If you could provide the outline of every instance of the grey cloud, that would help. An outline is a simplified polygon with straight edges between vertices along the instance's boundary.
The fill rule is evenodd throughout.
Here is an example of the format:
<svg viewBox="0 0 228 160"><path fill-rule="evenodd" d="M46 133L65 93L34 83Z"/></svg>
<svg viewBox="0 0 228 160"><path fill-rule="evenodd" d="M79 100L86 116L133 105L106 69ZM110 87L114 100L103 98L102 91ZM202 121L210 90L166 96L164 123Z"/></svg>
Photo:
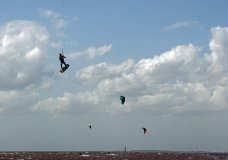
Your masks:
<svg viewBox="0 0 228 160"><path fill-rule="evenodd" d="M35 103L39 96L37 92L35 91L20 90L20 91L15 90L11 90L9 91L0 91L0 98L1 96L0 103L0 114L25 114L29 113L28 108L30 105Z"/></svg>

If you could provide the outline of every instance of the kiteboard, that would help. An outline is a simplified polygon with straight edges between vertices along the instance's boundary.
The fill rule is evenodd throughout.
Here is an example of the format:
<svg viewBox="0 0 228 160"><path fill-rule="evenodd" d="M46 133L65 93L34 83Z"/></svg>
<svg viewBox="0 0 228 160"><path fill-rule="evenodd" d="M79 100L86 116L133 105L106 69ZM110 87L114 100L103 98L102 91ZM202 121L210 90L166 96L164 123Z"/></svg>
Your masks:
<svg viewBox="0 0 228 160"><path fill-rule="evenodd" d="M65 72L69 67L71 65L68 64L60 70L61 73Z"/></svg>

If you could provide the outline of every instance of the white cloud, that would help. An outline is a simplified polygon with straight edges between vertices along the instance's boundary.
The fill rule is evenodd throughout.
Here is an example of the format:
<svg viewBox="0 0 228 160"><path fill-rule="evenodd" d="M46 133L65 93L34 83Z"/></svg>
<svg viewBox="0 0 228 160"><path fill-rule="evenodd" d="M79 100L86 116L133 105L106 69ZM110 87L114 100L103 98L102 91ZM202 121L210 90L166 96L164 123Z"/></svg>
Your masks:
<svg viewBox="0 0 228 160"><path fill-rule="evenodd" d="M74 60L79 58L83 58L92 59L98 56L101 56L107 54L111 51L112 47L112 44L108 44L110 45L105 45L97 48L93 47L89 47L87 50L80 52L71 53L68 55L69 59Z"/></svg>
<svg viewBox="0 0 228 160"><path fill-rule="evenodd" d="M1 27L0 34L0 41L1 39L0 48L0 68L1 66L0 75L0 81L1 79L0 89L4 89L23 88L41 80L41 75L43 74L42 69L44 57L43 53L44 47L48 40L48 34L45 28L41 26L37 23L29 21L13 21L8 23Z"/></svg>
<svg viewBox="0 0 228 160"><path fill-rule="evenodd" d="M186 21L177 22L171 25L166 27L165 30L168 31L174 30L178 29L183 28L194 26L195 27L200 28L199 23L197 21L193 21L190 20Z"/></svg>
<svg viewBox="0 0 228 160"><path fill-rule="evenodd" d="M45 51L48 44L49 39L49 35L45 27L42 26L38 23L33 21L18 20L14 21L8 22L1 26L0 27L0 68L1 66L0 75L0 98L0 114L26 114L30 111L27 109L34 104L41 97L39 93L46 89L51 88L51 83L48 78L50 78L44 71L44 66L46 59Z"/></svg>
<svg viewBox="0 0 228 160"><path fill-rule="evenodd" d="M74 95L74 94L67 92L66 91L63 95L63 96L55 98L51 97L47 99L38 101L34 106L30 108L30 111L33 112L49 112L55 115L57 115L61 113L70 113L81 114L87 112L93 108L99 101L98 97L94 94L92 93L86 92L82 94L81 93L77 94Z"/></svg>
<svg viewBox="0 0 228 160"><path fill-rule="evenodd" d="M136 113L160 115L187 114L203 114L213 112L222 112L228 109L227 105L228 101L228 53L228 27L215 27L211 29L211 40L209 44L210 52L202 56L197 56L201 53L201 48L192 44L177 46L159 55L149 58L144 58L137 61L130 59L118 64L104 62L97 64L91 65L76 71L75 78L80 86L77 92L69 91L60 96L50 96L49 92L42 96L42 92L52 89L55 84L56 79L43 78L45 74L43 71L45 57L44 53L45 47L49 44L49 36L46 28L35 22L31 21L12 21L0 26L0 89L0 113L8 113L49 112L56 115L63 113L72 114L70 113L81 114L96 111L105 111L111 113L116 113L120 112L129 113ZM80 52L70 54L66 57L72 60L79 58L85 58L90 59L110 53L112 49L112 43L98 47L92 47ZM48 18L60 19L60 15L54 12L46 10L43 14ZM170 29L195 25L194 23L187 22L174 25ZM119 95L126 95L126 102L124 106L120 104ZM91 86L87 87L88 82Z"/></svg>
<svg viewBox="0 0 228 160"><path fill-rule="evenodd" d="M187 45L181 46L178 46L164 53L159 56L155 56L154 58L150 59L143 59L138 62L135 67L135 71L137 75L147 78L149 76L153 76L154 81L158 82L165 81L169 81L177 79L177 77L181 78L182 76L183 78L186 76L185 73L189 73L196 66L197 60L197 55L200 50L200 48L196 47L191 44Z"/></svg>
<svg viewBox="0 0 228 160"><path fill-rule="evenodd" d="M187 114L202 114L214 112L222 112L228 109L227 106L228 100L227 55L228 51L227 44L227 39L228 29L224 27L216 27L211 30L212 34L212 38L210 42L211 53L205 54L204 58L197 55L201 52L201 48L191 44L174 47L170 50L152 58L142 59L135 63L132 59L117 65L105 62L87 67L82 69L77 72L76 77L79 81L95 83L95 87L91 90L75 93L66 93L62 96L54 98L54 97L42 100L31 109L35 112L39 111L56 112L69 112L84 113L96 110L105 111L112 113L124 112L129 113L136 113L160 115ZM119 99L120 95L126 95L126 103L122 106Z"/></svg>
<svg viewBox="0 0 228 160"><path fill-rule="evenodd" d="M104 62L96 65L89 66L85 68L81 69L76 72L76 79L81 82L86 83L95 83L107 78L114 77L121 75L128 71L133 67L134 63L135 62L131 59L128 60L119 65L116 65Z"/></svg>
<svg viewBox="0 0 228 160"><path fill-rule="evenodd" d="M88 58L92 59L93 58L97 56L101 56L108 53L108 51L109 53L112 47L112 46L110 43L109 45L105 45L101 47L98 48L90 47L87 51Z"/></svg>
<svg viewBox="0 0 228 160"><path fill-rule="evenodd" d="M208 61L209 61L210 65L209 69L218 72L222 72L227 71L228 66L227 62L228 54L227 56L228 46L228 38L227 40L228 34L228 28L216 27L215 27L211 29L212 36L212 40L210 42L209 46L212 51L212 53L210 54L206 54L205 56Z"/></svg>

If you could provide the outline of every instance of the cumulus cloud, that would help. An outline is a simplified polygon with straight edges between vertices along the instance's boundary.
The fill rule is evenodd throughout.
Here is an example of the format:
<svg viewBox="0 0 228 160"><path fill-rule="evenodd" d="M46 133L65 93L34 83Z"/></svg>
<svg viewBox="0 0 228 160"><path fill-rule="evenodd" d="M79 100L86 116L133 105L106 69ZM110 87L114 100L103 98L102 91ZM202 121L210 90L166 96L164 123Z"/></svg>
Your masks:
<svg viewBox="0 0 228 160"><path fill-rule="evenodd" d="M149 75L153 76L154 81L159 82L166 82L171 81L182 78L187 78L185 73L188 73L192 71L192 70L195 66L197 62L197 55L201 48L197 47L196 47L191 44L188 45L178 46L160 55L150 59L143 59L138 62L135 67L135 71L137 75L139 75L143 77L148 77Z"/></svg>
<svg viewBox="0 0 228 160"><path fill-rule="evenodd" d="M21 114L28 113L28 107L35 103L39 96L39 92L40 88L44 89L48 85L45 85L44 76L46 77L46 73L44 73L43 69L45 58L44 52L48 43L49 39L49 35L45 27L42 26L38 23L33 21L19 20L14 20L6 23L0 26L0 68L1 66L0 75L0 98L0 113L5 114Z"/></svg>
<svg viewBox="0 0 228 160"><path fill-rule="evenodd" d="M44 100L42 100L35 106L33 111L47 111L51 110L70 111L76 106L82 111L88 111L92 108L104 110L111 113L125 112L130 113L138 113L160 115L187 114L203 114L213 112L220 112L227 110L228 96L227 60L228 46L227 39L228 29L224 27L216 27L211 29L212 37L210 44L211 53L206 53L204 57L200 56L201 48L190 44L177 46L168 51L156 56L152 58L142 59L137 62L129 60L118 65L107 63L102 63L84 68L77 72L76 77L79 81L87 82L91 81L97 85L94 89L89 91L76 93L65 93L63 96ZM126 102L124 107L119 103L119 95L126 95ZM63 104L60 106L54 103L56 101Z"/></svg>
<svg viewBox="0 0 228 160"><path fill-rule="evenodd" d="M110 63L104 62L100 63L96 65L92 65L85 68L81 69L76 72L76 79L84 83L95 83L107 78L119 76L119 75L123 74L133 67L134 63L135 62L131 59L128 60L119 65L115 65Z"/></svg>
<svg viewBox="0 0 228 160"><path fill-rule="evenodd" d="M182 101L178 100L174 103L170 103L169 100L174 100L175 96L175 90L178 91L176 95L182 95L181 91L181 87L177 88L184 82L176 83L177 79L181 78L186 81L187 78L184 79L185 70L195 65L196 55L201 49L190 44L185 46L179 46L156 57L149 59L143 59L136 63L130 59L118 65L114 65L109 63L102 63L84 68L78 71L76 75L76 78L83 83L97 83L97 88L90 92L83 92L71 96L71 103L66 106L67 111L71 110L68 106L80 106L84 108L92 107L96 108L105 107L102 109L110 113L123 112L133 112L137 111L144 112L160 112L169 110L167 105L173 104L173 106L168 106L174 110L174 105ZM37 106L34 111L38 111L45 106L45 111L48 111L48 106L52 106L58 111L58 105L52 105L49 100L44 100L47 105L42 104ZM119 95L126 95L127 101L124 108L121 105L119 101ZM58 102L59 96L52 101ZM81 102L86 103L86 105L82 106ZM170 71L171 67L173 71ZM93 98L93 101L89 100ZM178 108L175 108L179 112Z"/></svg>
<svg viewBox="0 0 228 160"><path fill-rule="evenodd" d="M82 114L89 111L90 109L90 112L92 108L98 104L99 100L99 99L96 94L88 92L83 93L74 94L67 92L66 91L63 95L63 96L55 98L51 97L47 99L38 101L34 106L30 108L30 111L33 112L49 112L55 115L57 115L61 113L69 113Z"/></svg>
<svg viewBox="0 0 228 160"><path fill-rule="evenodd" d="M177 22L169 26L165 27L165 30L168 31L174 30L182 28L191 27L191 26L195 27L200 28L199 23L197 21L193 21L190 20L186 21Z"/></svg>
<svg viewBox="0 0 228 160"><path fill-rule="evenodd" d="M93 58L107 54L111 51L112 47L112 44L108 44L110 45L105 45L97 48L93 47L89 47L88 49L81 52L77 52L71 53L68 55L69 59L73 60L81 58L93 59Z"/></svg>
<svg viewBox="0 0 228 160"><path fill-rule="evenodd" d="M213 53L207 54L205 55L207 60L208 60L210 66L209 69L215 71L220 72L218 71L223 72L227 71L227 67L228 67L227 61L228 55L227 56L228 44L228 38L227 40L228 32L228 28L216 27L215 27L211 29L212 36L212 40L210 41L209 46L212 52Z"/></svg>
<svg viewBox="0 0 228 160"><path fill-rule="evenodd" d="M39 25L38 23L30 21L13 21L8 23L1 27L0 32L1 45L0 43L0 65L1 69L0 74L0 81L1 79L0 89L4 89L9 90L7 89L24 88L32 84L40 81L43 73L42 69L44 57L43 52L44 46L48 40L48 34L45 28Z"/></svg>

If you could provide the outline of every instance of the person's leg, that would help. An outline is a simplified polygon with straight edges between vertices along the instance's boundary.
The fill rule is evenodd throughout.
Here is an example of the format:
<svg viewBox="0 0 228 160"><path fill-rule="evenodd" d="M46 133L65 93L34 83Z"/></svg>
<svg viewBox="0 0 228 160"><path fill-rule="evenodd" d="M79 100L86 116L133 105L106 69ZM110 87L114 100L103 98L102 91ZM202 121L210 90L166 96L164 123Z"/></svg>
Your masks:
<svg viewBox="0 0 228 160"><path fill-rule="evenodd" d="M67 68L67 65L64 60L63 63Z"/></svg>

